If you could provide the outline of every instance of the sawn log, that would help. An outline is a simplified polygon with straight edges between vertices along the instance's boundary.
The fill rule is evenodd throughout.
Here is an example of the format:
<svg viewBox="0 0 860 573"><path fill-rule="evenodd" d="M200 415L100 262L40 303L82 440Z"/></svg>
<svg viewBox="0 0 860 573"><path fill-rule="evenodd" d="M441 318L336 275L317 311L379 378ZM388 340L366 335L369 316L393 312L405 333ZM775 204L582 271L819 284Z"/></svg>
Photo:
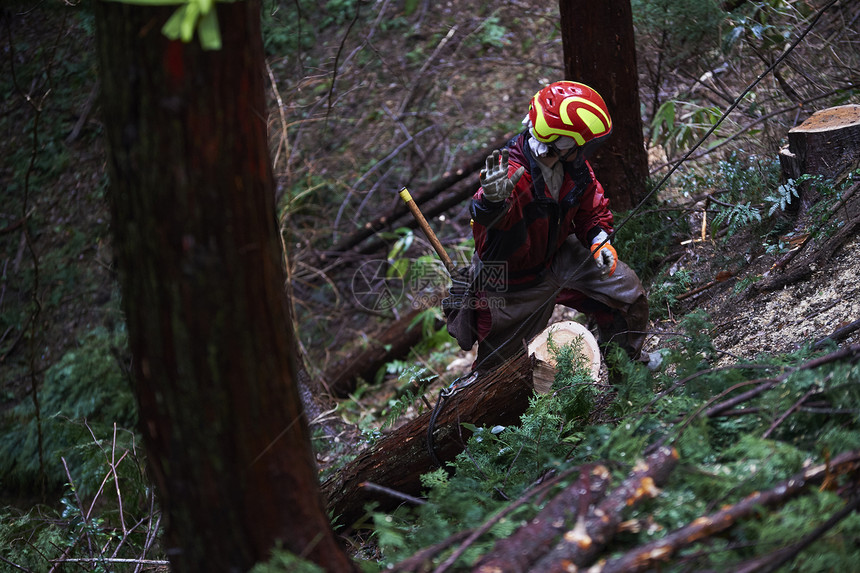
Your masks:
<svg viewBox="0 0 860 573"><path fill-rule="evenodd" d="M377 501L379 511L390 511L402 501L362 485L367 482L413 496L422 495L420 476L436 468L428 448L427 435L433 412L427 412L395 430L362 453L321 486L323 494L328 500L328 510L335 517L335 522L350 527L365 515L365 505ZM495 370L479 376L474 381L451 394L445 401L434 422L435 457L442 463L452 460L463 449L471 433L461 424L468 423L478 426L517 424L527 408L534 391L532 379L534 360L524 352Z"/></svg>

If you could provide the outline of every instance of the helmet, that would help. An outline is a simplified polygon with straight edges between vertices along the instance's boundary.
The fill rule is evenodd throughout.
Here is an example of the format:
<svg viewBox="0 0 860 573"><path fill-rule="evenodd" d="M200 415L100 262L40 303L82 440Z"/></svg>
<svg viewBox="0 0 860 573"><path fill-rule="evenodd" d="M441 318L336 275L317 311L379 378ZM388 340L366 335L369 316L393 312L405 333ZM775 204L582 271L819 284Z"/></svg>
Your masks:
<svg viewBox="0 0 860 573"><path fill-rule="evenodd" d="M590 155L598 145L610 135L612 128L612 122L604 100L597 92L585 84L569 81L560 81L549 85L537 92L530 102L529 117L532 126L531 133L540 142L550 144L562 135L573 138L578 146L585 147L583 151L585 155Z"/></svg>

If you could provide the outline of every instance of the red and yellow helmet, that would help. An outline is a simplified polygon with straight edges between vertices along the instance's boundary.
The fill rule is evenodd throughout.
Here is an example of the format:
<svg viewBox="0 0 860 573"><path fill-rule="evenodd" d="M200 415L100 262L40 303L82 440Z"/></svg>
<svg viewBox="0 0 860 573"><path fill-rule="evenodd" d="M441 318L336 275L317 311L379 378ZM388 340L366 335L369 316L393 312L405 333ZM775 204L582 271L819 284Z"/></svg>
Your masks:
<svg viewBox="0 0 860 573"><path fill-rule="evenodd" d="M603 98L594 90L585 84L571 81L560 81L551 84L537 92L530 102L529 115L533 128L531 133L540 142L550 144L560 136L572 137L580 147L594 141L594 147L610 135L612 128L612 121Z"/></svg>

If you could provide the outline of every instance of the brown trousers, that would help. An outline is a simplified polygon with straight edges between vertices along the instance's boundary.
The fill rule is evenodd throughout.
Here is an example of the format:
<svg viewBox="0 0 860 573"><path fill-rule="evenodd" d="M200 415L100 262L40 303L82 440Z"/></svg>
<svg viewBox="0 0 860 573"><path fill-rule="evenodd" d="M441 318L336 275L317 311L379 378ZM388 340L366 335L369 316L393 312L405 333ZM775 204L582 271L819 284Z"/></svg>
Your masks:
<svg viewBox="0 0 860 573"><path fill-rule="evenodd" d="M614 273L607 278L602 275L588 249L583 246L575 236L570 236L559 250L551 266L538 284L524 290L498 293L491 292L479 293L484 307L477 310L478 353L475 367L484 370L498 365L513 356L546 327L556 303L563 304L593 317L598 327L598 340L602 345L614 341L634 360L648 361L648 355L641 352L645 339L649 313L647 296L639 279L631 268L619 261Z"/></svg>

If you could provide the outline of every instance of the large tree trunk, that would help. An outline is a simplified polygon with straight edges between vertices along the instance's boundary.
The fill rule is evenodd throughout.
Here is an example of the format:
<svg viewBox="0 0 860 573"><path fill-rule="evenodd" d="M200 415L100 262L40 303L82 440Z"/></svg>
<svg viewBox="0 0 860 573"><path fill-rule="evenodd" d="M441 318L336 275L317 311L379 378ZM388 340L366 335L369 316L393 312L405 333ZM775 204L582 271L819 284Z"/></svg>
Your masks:
<svg viewBox="0 0 860 573"><path fill-rule="evenodd" d="M613 120L613 134L597 153L591 162L615 209L627 210L639 203L646 194L645 184L648 174L647 156L643 140L632 10L630 0L610 0L606 2L587 2L583 0L559 0L565 71L565 79L583 82L597 90L605 100Z"/></svg>
<svg viewBox="0 0 860 573"><path fill-rule="evenodd" d="M436 413L428 412L408 422L362 453L322 485L323 493L328 495L330 512L338 517L340 523L351 526L365 515L365 504L376 501L380 510L391 510L402 501L373 487L368 487L368 483L414 497L421 493L420 476L436 468L436 464L452 460L462 451L471 433L461 425L468 422L477 426L518 424L534 392L532 377L534 358L523 353L497 369L482 375L450 396ZM433 454L428 447L428 430L433 427Z"/></svg>
<svg viewBox="0 0 860 573"><path fill-rule="evenodd" d="M166 40L160 29L176 7L150 8L111 2L95 2L97 32L111 187L112 227L134 365L135 390L151 469L167 519L165 542L173 571L244 571L267 556L276 542L330 570L349 571L355 568L337 542L324 513L307 427L295 385L296 361L274 207L274 190L267 146L259 1L216 4L224 45L221 51L203 52L196 40L187 44Z"/></svg>

